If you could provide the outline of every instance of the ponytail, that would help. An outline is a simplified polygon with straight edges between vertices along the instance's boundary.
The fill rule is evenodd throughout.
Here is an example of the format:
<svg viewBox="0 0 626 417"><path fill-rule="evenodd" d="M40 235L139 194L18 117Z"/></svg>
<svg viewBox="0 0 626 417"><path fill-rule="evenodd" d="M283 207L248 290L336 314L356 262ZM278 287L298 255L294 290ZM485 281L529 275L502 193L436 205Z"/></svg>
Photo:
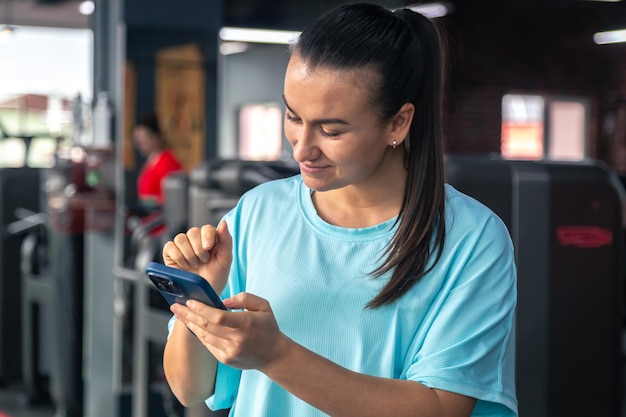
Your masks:
<svg viewBox="0 0 626 417"><path fill-rule="evenodd" d="M407 169L407 183L397 231L385 254L387 258L381 266L374 271L375 276L380 276L391 270L393 275L381 291L367 306L372 308L391 303L403 296L409 289L433 268L440 259L445 241L445 206L443 132L442 125L445 57L443 40L435 23L417 13L404 9L395 13L411 27L415 35L415 42L419 43L420 58L417 72L421 71L420 78L415 84L417 91L413 102L416 107L409 137L405 142L405 165Z"/></svg>

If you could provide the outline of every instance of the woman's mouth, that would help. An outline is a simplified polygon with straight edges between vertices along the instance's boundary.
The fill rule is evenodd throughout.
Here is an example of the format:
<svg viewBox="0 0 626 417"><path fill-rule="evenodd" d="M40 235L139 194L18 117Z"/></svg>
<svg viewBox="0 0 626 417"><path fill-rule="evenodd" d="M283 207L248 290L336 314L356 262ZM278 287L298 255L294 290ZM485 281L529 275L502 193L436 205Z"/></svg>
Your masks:
<svg viewBox="0 0 626 417"><path fill-rule="evenodd" d="M300 168L301 172L305 174L312 175L318 174L325 170L329 166L313 165L306 164L300 163Z"/></svg>

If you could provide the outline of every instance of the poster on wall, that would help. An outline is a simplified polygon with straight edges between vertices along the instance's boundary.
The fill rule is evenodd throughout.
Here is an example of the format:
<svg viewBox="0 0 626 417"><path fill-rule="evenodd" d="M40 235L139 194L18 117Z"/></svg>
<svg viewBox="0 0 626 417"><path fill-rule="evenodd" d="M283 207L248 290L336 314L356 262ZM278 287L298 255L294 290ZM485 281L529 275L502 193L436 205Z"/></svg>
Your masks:
<svg viewBox="0 0 626 417"><path fill-rule="evenodd" d="M161 125L166 142L173 150L185 168L190 170L204 160L205 121L205 78L202 53L197 45L192 44L178 46L161 49L157 54L156 75L156 109L161 121Z"/></svg>

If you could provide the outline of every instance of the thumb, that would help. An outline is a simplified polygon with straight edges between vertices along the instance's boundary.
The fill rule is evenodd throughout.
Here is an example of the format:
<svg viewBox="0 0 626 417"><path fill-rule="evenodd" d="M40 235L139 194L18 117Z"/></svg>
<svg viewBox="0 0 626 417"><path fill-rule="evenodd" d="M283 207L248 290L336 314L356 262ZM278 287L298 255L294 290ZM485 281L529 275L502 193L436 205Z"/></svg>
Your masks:
<svg viewBox="0 0 626 417"><path fill-rule="evenodd" d="M271 308L269 302L265 299L250 293L243 292L227 299L223 300L224 305L230 309L244 309L249 311L253 311L270 312Z"/></svg>
<svg viewBox="0 0 626 417"><path fill-rule="evenodd" d="M227 222L224 220L218 224L217 231L217 237L219 242L225 245L225 249L232 250L232 237L229 231Z"/></svg>

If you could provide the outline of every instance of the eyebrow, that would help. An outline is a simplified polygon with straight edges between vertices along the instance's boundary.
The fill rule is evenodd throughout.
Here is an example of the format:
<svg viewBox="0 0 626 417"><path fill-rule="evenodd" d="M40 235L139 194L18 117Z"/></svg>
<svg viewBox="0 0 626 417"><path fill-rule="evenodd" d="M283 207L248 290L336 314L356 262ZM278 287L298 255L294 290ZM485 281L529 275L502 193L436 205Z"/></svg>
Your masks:
<svg viewBox="0 0 626 417"><path fill-rule="evenodd" d="M343 124L348 125L350 124L346 121L342 119L336 118L332 118L328 119L315 119L311 122L314 124ZM288 110L292 113L296 115L298 114L289 106L289 105L283 93L282 98L284 103Z"/></svg>

